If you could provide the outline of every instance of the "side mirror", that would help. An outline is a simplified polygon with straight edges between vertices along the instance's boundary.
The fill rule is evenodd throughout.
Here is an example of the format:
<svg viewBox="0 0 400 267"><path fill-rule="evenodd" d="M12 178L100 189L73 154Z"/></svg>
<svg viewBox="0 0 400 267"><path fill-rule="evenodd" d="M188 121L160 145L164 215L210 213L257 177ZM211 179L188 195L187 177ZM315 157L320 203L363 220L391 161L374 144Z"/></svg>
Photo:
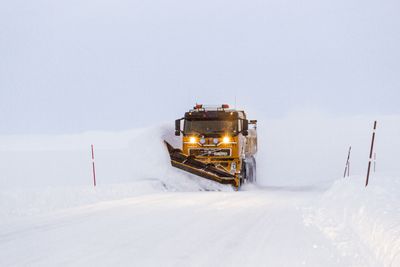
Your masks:
<svg viewBox="0 0 400 267"><path fill-rule="evenodd" d="M181 120L180 119L176 119L178 120L175 120L175 136L180 136L181 130L181 122L180 124Z"/></svg>
<svg viewBox="0 0 400 267"><path fill-rule="evenodd" d="M243 136L247 136L248 134L248 120L243 120L242 132Z"/></svg>

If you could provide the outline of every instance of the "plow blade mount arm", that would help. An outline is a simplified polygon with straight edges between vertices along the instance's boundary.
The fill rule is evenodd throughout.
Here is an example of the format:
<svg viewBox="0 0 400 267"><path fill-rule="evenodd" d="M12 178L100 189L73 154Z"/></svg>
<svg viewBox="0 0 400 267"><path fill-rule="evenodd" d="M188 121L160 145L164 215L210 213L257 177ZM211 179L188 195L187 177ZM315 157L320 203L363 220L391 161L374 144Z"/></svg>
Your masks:
<svg viewBox="0 0 400 267"><path fill-rule="evenodd" d="M236 187L238 186L235 179L235 175L216 167L214 164L210 163L208 164L196 159L196 156L191 156L185 155L182 151L171 146L168 142L164 141L167 147L168 151L170 155L172 167L173 166L198 176L224 184L230 184Z"/></svg>

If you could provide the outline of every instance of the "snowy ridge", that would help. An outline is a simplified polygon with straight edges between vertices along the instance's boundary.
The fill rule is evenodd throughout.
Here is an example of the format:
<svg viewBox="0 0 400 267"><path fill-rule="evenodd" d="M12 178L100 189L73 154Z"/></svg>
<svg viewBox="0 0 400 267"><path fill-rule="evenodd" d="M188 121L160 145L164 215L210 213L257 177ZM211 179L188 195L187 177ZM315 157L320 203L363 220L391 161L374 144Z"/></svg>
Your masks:
<svg viewBox="0 0 400 267"><path fill-rule="evenodd" d="M368 187L364 188L365 177L355 176L339 180L328 190L324 194L318 201L316 206L310 217L308 222L315 225L342 250L343 254L350 254L360 249L353 246L359 246L358 241L365 246L365 250L370 251L369 255L373 257L384 266L400 266L400 180L398 177L394 177L378 175L371 179ZM354 240L348 238L353 236ZM361 255L354 255L355 258Z"/></svg>

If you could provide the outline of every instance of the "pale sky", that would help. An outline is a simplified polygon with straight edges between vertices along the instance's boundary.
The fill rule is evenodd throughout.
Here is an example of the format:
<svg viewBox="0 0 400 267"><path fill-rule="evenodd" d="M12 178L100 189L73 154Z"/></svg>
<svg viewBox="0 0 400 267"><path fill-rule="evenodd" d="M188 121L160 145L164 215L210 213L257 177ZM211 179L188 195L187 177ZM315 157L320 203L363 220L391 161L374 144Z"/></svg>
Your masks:
<svg viewBox="0 0 400 267"><path fill-rule="evenodd" d="M304 0L270 1L222 1L214 0L192 1L72 0L0 1L0 134L49 133L72 133L93 130L115 131L175 120L197 102L210 104L223 103L234 104L236 96L238 106L247 109L251 118L275 118L301 110L311 110L336 116L400 114L400 0L368 1L337 0L333 1Z"/></svg>

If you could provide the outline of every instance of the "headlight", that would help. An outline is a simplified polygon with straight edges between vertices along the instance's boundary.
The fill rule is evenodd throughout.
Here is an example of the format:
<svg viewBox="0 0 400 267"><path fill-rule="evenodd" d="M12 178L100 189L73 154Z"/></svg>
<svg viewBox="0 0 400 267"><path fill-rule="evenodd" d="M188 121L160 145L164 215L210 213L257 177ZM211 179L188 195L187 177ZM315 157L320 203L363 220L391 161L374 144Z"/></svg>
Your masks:
<svg viewBox="0 0 400 267"><path fill-rule="evenodd" d="M226 136L224 137L223 138L223 143L226 143L224 144L229 143L230 143L230 137Z"/></svg>
<svg viewBox="0 0 400 267"><path fill-rule="evenodd" d="M200 141L201 144L205 144L206 142L205 138L201 138Z"/></svg>
<svg viewBox="0 0 400 267"><path fill-rule="evenodd" d="M219 139L218 138L214 138L213 141L214 144L218 144L219 143Z"/></svg>
<svg viewBox="0 0 400 267"><path fill-rule="evenodd" d="M189 143L193 144L197 143L197 138L193 136L189 138Z"/></svg>

